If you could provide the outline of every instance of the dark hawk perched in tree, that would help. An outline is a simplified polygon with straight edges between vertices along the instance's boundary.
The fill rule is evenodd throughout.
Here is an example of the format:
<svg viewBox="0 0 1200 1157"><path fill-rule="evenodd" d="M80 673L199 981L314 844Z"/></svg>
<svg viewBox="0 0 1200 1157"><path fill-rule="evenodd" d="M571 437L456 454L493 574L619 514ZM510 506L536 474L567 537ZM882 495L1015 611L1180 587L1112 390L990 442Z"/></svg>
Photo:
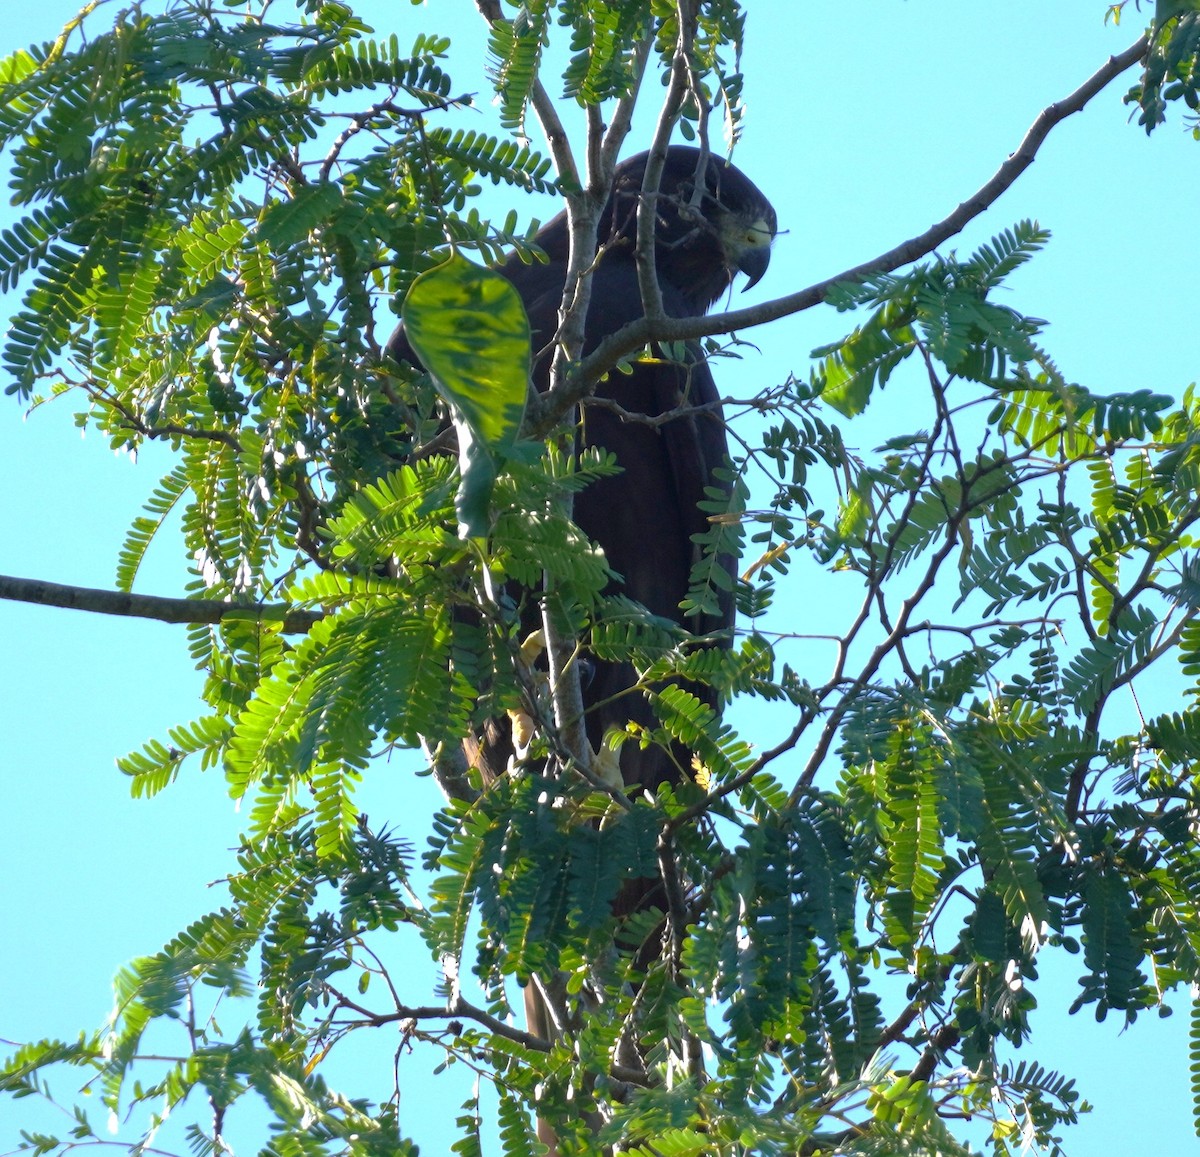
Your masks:
<svg viewBox="0 0 1200 1157"><path fill-rule="evenodd" d="M682 364L662 357L634 362L629 373L612 372L596 386L595 397L616 402L625 412L656 417L676 413L659 425L630 421L610 408L583 403L577 442L580 449L599 447L615 455L622 472L596 482L575 496L573 518L581 530L602 548L617 578L614 588L656 614L729 645L734 615L732 593L721 591L717 614L685 617L680 605L689 593L691 571L702 549L692 540L710 528L701 506L708 488L724 486L713 473L727 462L727 441L716 385L697 347ZM730 287L740 272L754 285L767 270L777 215L762 193L737 169L692 147L670 147L655 200L655 261L664 312L672 317L702 316ZM604 339L644 315L636 263L637 214L648 157L644 153L619 165L597 232L599 258L595 264L582 350L585 356ZM531 326L534 385L547 390L569 261L569 229L565 211L546 224L534 238L549 260L527 265L514 254L499 269L522 298ZM596 661L583 689L588 739L597 752L609 727L656 725L648 700L628 692L638 680L631 665ZM677 782L690 759L688 752L625 743L619 756L624 784L653 791L664 782ZM514 751L509 721L491 720L471 755L487 782L503 774ZM618 917L665 904L660 880L627 880L612 908ZM547 1040L555 1036L554 1021L539 989L531 984L524 992L529 1031ZM401 327L389 342L389 352L400 361L418 362ZM553 1127L540 1119L537 1132L553 1157L558 1151ZM645 968L651 948L628 944ZM710 688L692 687L697 696L716 707Z"/></svg>
<svg viewBox="0 0 1200 1157"><path fill-rule="evenodd" d="M728 454L718 392L708 366L694 347L684 365L662 358L635 362L630 373L611 372L596 388L596 397L612 400L627 412L657 417L678 410L680 415L655 426L627 420L611 409L584 404L579 430L578 448L599 447L615 455L622 471L590 486L575 497L574 521L601 548L618 579L614 589L697 634L730 634L733 622L733 596L722 591L719 614L685 617L680 609L699 550L692 538L710 528L700 505ZM754 285L766 271L776 226L776 213L761 192L736 168L695 148L670 147L655 200L655 259L664 312L673 317L701 316L727 291L739 272ZM619 164L598 228L599 259L594 269L582 354L644 314L636 266L637 211L648 157L644 153ZM533 239L549 260L527 264L514 254L498 270L518 291L531 323L534 385L547 390L569 259L569 226L565 211L546 224ZM637 680L630 666L598 661L583 691L588 737L598 751L606 729L633 723L655 725L644 696L624 694ZM661 782L676 781L685 755L628 743L621 751L621 771L625 784L655 790ZM498 721L486 734L477 758L487 779L502 773L513 751L506 724ZM389 352L400 361L418 362L401 327L389 342ZM695 691L711 701L706 688Z"/></svg>

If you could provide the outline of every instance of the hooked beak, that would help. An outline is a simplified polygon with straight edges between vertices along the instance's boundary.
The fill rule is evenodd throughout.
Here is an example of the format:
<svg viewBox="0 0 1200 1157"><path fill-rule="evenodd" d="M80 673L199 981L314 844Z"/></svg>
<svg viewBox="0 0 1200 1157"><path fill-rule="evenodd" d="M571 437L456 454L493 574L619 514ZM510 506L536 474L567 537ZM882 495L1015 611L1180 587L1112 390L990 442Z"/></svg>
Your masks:
<svg viewBox="0 0 1200 1157"><path fill-rule="evenodd" d="M743 246L736 260L737 269L748 277L743 292L753 287L765 274L769 266L771 243L773 239L773 231L765 220L758 220L747 230Z"/></svg>
<svg viewBox="0 0 1200 1157"><path fill-rule="evenodd" d="M770 248L766 245L750 248L742 254L737 263L737 268L749 278L743 288L743 292L753 287L765 274L768 268L770 259Z"/></svg>

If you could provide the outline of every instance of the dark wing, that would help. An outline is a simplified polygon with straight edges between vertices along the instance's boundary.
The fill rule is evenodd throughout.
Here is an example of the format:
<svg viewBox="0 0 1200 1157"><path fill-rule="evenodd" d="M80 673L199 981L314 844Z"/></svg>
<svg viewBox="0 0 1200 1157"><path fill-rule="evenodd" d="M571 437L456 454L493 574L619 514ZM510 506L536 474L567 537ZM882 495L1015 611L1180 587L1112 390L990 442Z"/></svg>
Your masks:
<svg viewBox="0 0 1200 1157"><path fill-rule="evenodd" d="M601 448L615 455L622 473L598 481L575 496L574 519L583 532L603 548L610 567L620 577L612 589L644 605L651 613L679 622L698 635L729 630L733 624L733 598L723 595L719 615L684 618L679 606L689 591L691 572L701 553L691 538L710 529L706 515L699 508L707 487L716 484L713 471L726 462L727 446L717 389L707 364L699 358L684 367L663 360L636 362L630 373L611 373L596 389L596 397L613 401L627 412L655 417L694 406L712 406L703 413L686 412L656 427L626 419L606 407L584 404L579 435L580 448ZM632 249L613 251L594 271L583 352L643 314ZM645 696L625 693L636 683L636 673L630 665L597 662L584 694L589 740L597 750L607 729L635 722L649 728L656 724ZM526 265L512 257L501 270L520 292L529 315L535 352L549 346L556 332L565 274L565 258L550 265ZM624 782L655 790L661 782L678 782L680 764L686 767L689 756L680 749L672 754L630 743L621 751ZM690 311L672 286L662 286L666 312L684 316ZM547 388L550 351L537 360L534 373L538 388ZM551 246L558 240L557 220L548 224ZM693 688L705 700L716 705L707 689Z"/></svg>

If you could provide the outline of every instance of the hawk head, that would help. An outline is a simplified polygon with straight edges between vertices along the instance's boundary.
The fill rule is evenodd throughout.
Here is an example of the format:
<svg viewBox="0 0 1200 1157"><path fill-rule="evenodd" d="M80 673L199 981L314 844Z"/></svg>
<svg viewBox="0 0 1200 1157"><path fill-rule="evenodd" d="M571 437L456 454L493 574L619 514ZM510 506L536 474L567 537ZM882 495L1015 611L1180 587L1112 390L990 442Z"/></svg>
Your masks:
<svg viewBox="0 0 1200 1157"><path fill-rule="evenodd" d="M669 147L656 200L655 256L660 285L676 290L688 314L706 313L740 272L748 277L747 289L765 274L777 225L775 210L760 191L740 170L719 158L688 146ZM636 213L648 156L645 152L622 163L616 170L612 195L600 221L599 240L627 248L636 245Z"/></svg>

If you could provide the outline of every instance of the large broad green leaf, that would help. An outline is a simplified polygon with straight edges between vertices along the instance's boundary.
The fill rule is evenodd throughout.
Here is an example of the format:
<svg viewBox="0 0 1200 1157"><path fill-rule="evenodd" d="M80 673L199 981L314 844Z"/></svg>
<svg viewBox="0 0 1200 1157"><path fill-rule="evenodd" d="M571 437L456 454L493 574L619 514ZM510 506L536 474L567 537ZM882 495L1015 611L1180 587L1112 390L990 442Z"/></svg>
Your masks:
<svg viewBox="0 0 1200 1157"><path fill-rule="evenodd" d="M506 279L453 253L447 261L416 278L403 303L402 315L408 339L447 401L458 410L480 440L490 448L502 452L516 440L523 414L530 373L530 329L520 296Z"/></svg>
<svg viewBox="0 0 1200 1157"><path fill-rule="evenodd" d="M456 504L462 537L483 537L487 534L489 501L499 463L519 435L530 375L530 327L521 299L506 279L453 253L447 261L415 279L403 303L402 314L408 339L453 412L458 435L462 479Z"/></svg>

